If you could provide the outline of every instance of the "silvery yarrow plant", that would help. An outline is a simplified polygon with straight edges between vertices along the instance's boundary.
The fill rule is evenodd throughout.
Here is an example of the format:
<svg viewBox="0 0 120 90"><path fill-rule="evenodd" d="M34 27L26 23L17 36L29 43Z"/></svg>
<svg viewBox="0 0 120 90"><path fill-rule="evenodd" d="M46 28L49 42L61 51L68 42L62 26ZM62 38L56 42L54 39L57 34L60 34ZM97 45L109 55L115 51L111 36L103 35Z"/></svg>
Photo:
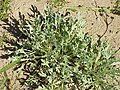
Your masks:
<svg viewBox="0 0 120 90"><path fill-rule="evenodd" d="M92 39L87 33L84 33L85 24L85 20L83 19L79 13L75 16L71 16L70 12L63 13L63 14L57 11L53 11L50 7L47 7L42 15L35 7L33 17L34 18L26 20L20 25L20 29L26 37L25 39L20 40L16 41L19 46L15 46L16 49L14 54L13 57L20 60L20 64L16 66L18 72L22 72L24 76L23 77L19 79L20 83L26 87L24 88L27 88L33 90L35 89L40 90L91 90L89 89L96 90L115 90L117 82L115 81L115 77L120 75L119 69L117 69L111 65L114 61L115 62L119 61L119 59L116 59L113 55L114 52L110 50L109 45L105 42L101 41L97 42ZM111 80L116 82L116 84L114 84L110 82Z"/></svg>

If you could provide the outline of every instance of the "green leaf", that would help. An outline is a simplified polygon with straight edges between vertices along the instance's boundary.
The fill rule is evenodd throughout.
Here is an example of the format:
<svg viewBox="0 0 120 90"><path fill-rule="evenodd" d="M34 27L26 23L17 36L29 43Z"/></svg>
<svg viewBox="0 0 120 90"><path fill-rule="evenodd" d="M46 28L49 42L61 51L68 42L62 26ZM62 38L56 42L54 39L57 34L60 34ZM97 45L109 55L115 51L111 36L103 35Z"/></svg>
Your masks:
<svg viewBox="0 0 120 90"><path fill-rule="evenodd" d="M16 60L10 63L9 63L6 65L0 68L0 73L5 72L11 68L12 68L18 64L19 64L20 60L18 57Z"/></svg>

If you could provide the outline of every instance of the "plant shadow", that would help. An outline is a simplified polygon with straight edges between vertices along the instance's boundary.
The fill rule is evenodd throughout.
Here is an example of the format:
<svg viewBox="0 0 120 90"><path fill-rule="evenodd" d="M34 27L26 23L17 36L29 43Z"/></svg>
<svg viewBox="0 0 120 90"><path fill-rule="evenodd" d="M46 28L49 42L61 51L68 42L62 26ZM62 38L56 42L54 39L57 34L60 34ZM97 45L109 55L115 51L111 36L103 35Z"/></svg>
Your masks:
<svg viewBox="0 0 120 90"><path fill-rule="evenodd" d="M27 28L29 27L25 26L27 27L24 26L28 24L27 23L29 20L26 19L25 15L20 12L19 13L19 18L15 18L13 15L11 16L7 19L2 20L3 24L0 24L0 26L3 26L1 27L11 35L7 37L9 38L8 39L4 41L7 45L8 46L3 46L5 47L0 50L9 51L7 50L11 51L15 51L16 50L15 47L11 47L14 46L16 46L20 48L21 46L16 42L21 41L25 39L30 38L23 32L27 32L25 31L29 32ZM31 12L32 13L27 13L29 18L34 18L39 15L40 15L40 13L37 8L36 6L32 5L31 6L30 10ZM8 59L8 57L13 55L13 53L9 54L5 54L0 56L1 59ZM16 39L9 39L10 36L11 38L11 36L15 38Z"/></svg>

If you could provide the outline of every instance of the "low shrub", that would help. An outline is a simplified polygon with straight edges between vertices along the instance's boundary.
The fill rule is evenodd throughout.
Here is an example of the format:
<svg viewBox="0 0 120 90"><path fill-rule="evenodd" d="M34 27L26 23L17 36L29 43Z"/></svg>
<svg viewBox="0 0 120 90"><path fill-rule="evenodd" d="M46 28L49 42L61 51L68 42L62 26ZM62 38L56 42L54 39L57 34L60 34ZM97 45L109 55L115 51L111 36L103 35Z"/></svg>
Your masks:
<svg viewBox="0 0 120 90"><path fill-rule="evenodd" d="M19 80L22 85L26 88L33 90L37 88L39 89L37 90L91 90L89 89L96 90L115 90L117 82L116 84L115 84L110 81L116 81L115 77L120 75L119 69L117 69L113 66L112 65L113 62L118 62L120 59L116 59L113 55L114 51L110 49L109 44L105 43L107 42L101 41L96 42L86 33L84 33L85 21L78 12L77 16L72 16L69 11L63 14L57 11L53 11L50 7L47 7L42 15L37 9L34 9L34 11L33 18L29 19L25 19L24 22L20 22L20 29L22 33L27 37L23 38L25 39L17 40L17 46L14 46L15 50L12 54L13 61L18 59L20 60L20 64L16 66L15 70L17 70L17 72L22 72L24 76L23 76Z"/></svg>

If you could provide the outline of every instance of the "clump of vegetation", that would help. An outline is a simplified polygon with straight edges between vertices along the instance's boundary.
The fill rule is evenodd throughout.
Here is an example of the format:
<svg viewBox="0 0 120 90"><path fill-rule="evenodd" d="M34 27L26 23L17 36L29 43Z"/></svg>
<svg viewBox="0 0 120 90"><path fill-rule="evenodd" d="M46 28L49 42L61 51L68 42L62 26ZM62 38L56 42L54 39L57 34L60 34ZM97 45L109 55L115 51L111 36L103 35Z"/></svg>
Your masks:
<svg viewBox="0 0 120 90"><path fill-rule="evenodd" d="M13 62L18 61L20 60L19 64L16 66L15 70L16 70L24 75L23 77L19 79L20 83L26 88L33 90L36 88L39 90L91 90L89 89L96 90L115 90L117 86L116 85L118 84L111 83L111 79L113 81L117 80L115 78L120 75L119 69L117 69L111 64L114 62L120 61L113 56L114 55L114 51L112 51L107 43L102 41L96 41L98 42L93 41L91 37L86 33L84 33L85 20L83 19L79 13L76 17L71 16L70 12L66 12L65 14L62 14L58 12L54 12L50 7L47 7L42 15L39 11L38 12L36 7L34 10L34 14L30 16L34 17L30 20L24 19L23 23L21 20L21 22L20 29L22 33L22 35L27 36L23 39L17 40L17 46L13 46L15 51L11 53Z"/></svg>
<svg viewBox="0 0 120 90"><path fill-rule="evenodd" d="M8 10L10 10L10 0L0 0L0 20L3 20L7 18L8 14Z"/></svg>
<svg viewBox="0 0 120 90"><path fill-rule="evenodd" d="M115 3L115 4L113 8L112 10L111 8L111 12L114 14L120 15L120 0L117 0Z"/></svg>
<svg viewBox="0 0 120 90"><path fill-rule="evenodd" d="M66 0L50 0L49 3L51 5L54 7L60 7L66 4Z"/></svg>

